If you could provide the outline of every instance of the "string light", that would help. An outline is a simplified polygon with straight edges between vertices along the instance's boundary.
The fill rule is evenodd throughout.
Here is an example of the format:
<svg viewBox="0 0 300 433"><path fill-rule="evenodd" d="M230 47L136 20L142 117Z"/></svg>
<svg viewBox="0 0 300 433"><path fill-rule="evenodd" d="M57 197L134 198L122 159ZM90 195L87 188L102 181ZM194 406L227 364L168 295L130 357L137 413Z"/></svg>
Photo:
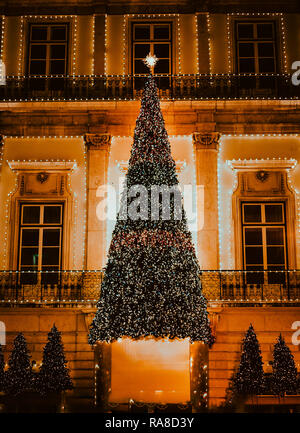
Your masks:
<svg viewBox="0 0 300 433"><path fill-rule="evenodd" d="M73 15L24 15L20 17L20 30L18 60L18 78L21 78L22 74L23 57L24 53L23 54L24 44L24 35L25 23L29 20L34 20L38 21L43 20L56 20L73 19L73 26L74 30L73 37L73 54L72 69L73 77L76 73L76 64L77 42L77 16ZM24 74L23 77L24 79Z"/></svg>
<svg viewBox="0 0 300 433"><path fill-rule="evenodd" d="M92 76L96 75L95 74L95 15L93 15L92 20L92 55L91 64ZM92 81L92 84L94 84L94 81Z"/></svg>
<svg viewBox="0 0 300 433"><path fill-rule="evenodd" d="M217 180L218 198L217 196L218 204L218 223L219 243L218 241L219 247L219 269L223 269L222 255L223 249L223 222L222 217L223 219L222 211L223 209L221 205L221 198L222 194L221 187L221 174L222 156L223 144L222 139L222 135L219 140L219 149L217 163Z"/></svg>
<svg viewBox="0 0 300 433"><path fill-rule="evenodd" d="M105 25L104 29L105 35L104 34L105 39L104 44L104 75L107 75L107 58L108 40L108 35L107 31L108 21L107 23L108 19L107 14L105 14ZM124 40L123 42L123 59L124 57ZM124 24L124 18L123 20L123 26ZM124 69L123 72L124 74Z"/></svg>
<svg viewBox="0 0 300 433"><path fill-rule="evenodd" d="M195 58L196 62L196 72L198 75L200 71L199 68L199 40L198 23L198 14L195 14L194 20L195 24L195 30L196 48L196 54Z"/></svg>
<svg viewBox="0 0 300 433"><path fill-rule="evenodd" d="M73 43L73 58L72 67L73 77L75 77L76 71L76 57L77 51L77 16L74 16L73 19L74 32Z"/></svg>
<svg viewBox="0 0 300 433"><path fill-rule="evenodd" d="M24 40L23 42L24 36L24 16L21 16L20 19L20 27L19 42L18 61L18 78L20 78L22 74L23 55L23 48Z"/></svg>
<svg viewBox="0 0 300 433"><path fill-rule="evenodd" d="M286 42L286 32L285 25L284 16L281 12L280 16L281 32L282 43L283 51L283 57L284 69L285 73L288 73L287 57Z"/></svg>
<svg viewBox="0 0 300 433"><path fill-rule="evenodd" d="M6 24L5 15L2 15L1 26L1 34L0 51L0 58L3 63L5 61L4 56L4 44L5 36Z"/></svg>
<svg viewBox="0 0 300 433"><path fill-rule="evenodd" d="M232 55L231 40L230 21L230 15L231 14L227 13L226 21L227 37L227 44L228 56L227 54L228 62L228 72L231 73L232 73Z"/></svg>
<svg viewBox="0 0 300 433"><path fill-rule="evenodd" d="M180 75L182 72L181 55L181 36L180 21L180 17L178 13L177 18L177 32L178 52L178 71Z"/></svg>
<svg viewBox="0 0 300 433"><path fill-rule="evenodd" d="M209 74L212 74L212 54L211 37L211 24L210 15L209 11L206 15L207 26L208 38L208 46L209 64Z"/></svg>
<svg viewBox="0 0 300 433"><path fill-rule="evenodd" d="M128 19L129 15L124 15L123 20L123 35L122 39L123 45L123 75L125 75L126 71L126 57L127 59L126 50L126 45L127 27Z"/></svg>
<svg viewBox="0 0 300 433"><path fill-rule="evenodd" d="M87 178L88 174L87 163L87 149L84 142L84 138L83 140L83 144L84 164L84 203L83 205L84 209L84 213L83 234L84 237L83 241L82 262L82 269L86 268L85 267L86 259L86 251L87 225Z"/></svg>

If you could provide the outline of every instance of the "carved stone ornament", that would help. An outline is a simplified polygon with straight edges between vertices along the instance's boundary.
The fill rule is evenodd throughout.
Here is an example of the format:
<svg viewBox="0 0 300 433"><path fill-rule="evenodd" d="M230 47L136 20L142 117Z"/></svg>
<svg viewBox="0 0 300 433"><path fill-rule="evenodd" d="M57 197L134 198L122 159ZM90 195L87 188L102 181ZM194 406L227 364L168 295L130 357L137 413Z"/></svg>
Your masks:
<svg viewBox="0 0 300 433"><path fill-rule="evenodd" d="M41 184L45 183L48 179L49 178L49 174L45 172L41 172L37 174L37 179Z"/></svg>
<svg viewBox="0 0 300 433"><path fill-rule="evenodd" d="M108 150L110 146L111 142L111 135L107 134L86 134L84 138L86 146L90 149Z"/></svg>
<svg viewBox="0 0 300 433"><path fill-rule="evenodd" d="M264 170L261 170L256 172L256 179L260 181L260 182L264 182L269 178L269 174L268 172Z"/></svg>
<svg viewBox="0 0 300 433"><path fill-rule="evenodd" d="M217 150L219 145L220 133L218 132L211 132L207 133L194 133L193 136L193 141L197 149L213 149Z"/></svg>

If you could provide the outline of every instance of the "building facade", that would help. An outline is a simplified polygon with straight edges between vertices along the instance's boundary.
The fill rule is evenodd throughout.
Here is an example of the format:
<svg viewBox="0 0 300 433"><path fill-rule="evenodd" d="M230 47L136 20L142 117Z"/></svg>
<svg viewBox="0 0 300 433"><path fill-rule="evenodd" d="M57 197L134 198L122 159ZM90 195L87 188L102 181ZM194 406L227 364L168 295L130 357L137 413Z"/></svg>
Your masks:
<svg viewBox="0 0 300 433"><path fill-rule="evenodd" d="M189 186L192 216L190 223L202 272L203 286L217 339L209 354L208 405L214 407L224 402L226 386L239 358L241 337L252 322L261 343L266 372L271 368L272 346L280 332L285 336L300 370L300 347L292 344L292 324L300 318L300 195L300 87L296 73L300 56L300 9L296 2L265 2L263 7L257 2L181 1L148 2L128 1L71 1L47 3L41 0L27 1L0 1L1 31L0 53L3 83L0 87L1 178L0 243L0 317L7 329L7 355L16 332L23 331L28 340L35 361L40 362L46 335L54 321L62 333L75 385L73 396L79 406L94 398L94 353L87 343L87 330L94 313L114 221L105 214L115 215L118 189L126 172L144 77L147 71L142 59L150 52L160 59L154 70L158 84L162 107L181 186Z"/></svg>

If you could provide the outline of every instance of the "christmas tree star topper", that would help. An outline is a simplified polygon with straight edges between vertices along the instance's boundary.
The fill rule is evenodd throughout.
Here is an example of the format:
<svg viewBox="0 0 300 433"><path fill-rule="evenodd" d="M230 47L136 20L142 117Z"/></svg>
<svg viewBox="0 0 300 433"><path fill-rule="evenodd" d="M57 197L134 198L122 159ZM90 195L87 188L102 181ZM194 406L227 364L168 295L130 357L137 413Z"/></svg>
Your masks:
<svg viewBox="0 0 300 433"><path fill-rule="evenodd" d="M159 59L157 58L155 54L153 54L149 53L143 61L149 68L151 72L152 71Z"/></svg>

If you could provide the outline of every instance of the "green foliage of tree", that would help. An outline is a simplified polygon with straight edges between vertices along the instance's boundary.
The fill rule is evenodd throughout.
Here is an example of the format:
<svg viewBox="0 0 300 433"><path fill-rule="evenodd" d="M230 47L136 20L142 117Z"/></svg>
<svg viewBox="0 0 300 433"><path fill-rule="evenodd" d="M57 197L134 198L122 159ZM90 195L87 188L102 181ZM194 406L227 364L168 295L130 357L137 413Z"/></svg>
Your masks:
<svg viewBox="0 0 300 433"><path fill-rule="evenodd" d="M72 389L73 387L69 369L67 367L67 361L65 357L63 343L62 345L61 334L54 324L48 335L48 340L43 351L43 358L37 380L37 389L42 394L48 394L53 392L58 393L63 391Z"/></svg>
<svg viewBox="0 0 300 433"><path fill-rule="evenodd" d="M201 289L200 270L185 214L181 203L182 219L178 218L175 197L179 190L175 163L171 155L171 149L160 106L156 83L151 75L146 82L141 103L141 109L136 124L128 171L126 177L126 187L121 199L121 204L109 251L97 312L90 329L89 339L90 345L100 341L111 342L123 337L129 337L136 339L151 336L158 338L188 338L192 341L202 341L212 345L213 339L204 296ZM151 187L164 185L174 188L170 200L170 216L164 217L162 212L167 210L162 201L159 205L159 218L151 219ZM130 210L138 198L128 196L127 190L141 184L148 193L148 206L141 205L140 216L136 219L130 218Z"/></svg>
<svg viewBox="0 0 300 433"><path fill-rule="evenodd" d="M294 357L281 334L280 335L274 347L273 356L273 372L271 381L272 387L273 392L277 395L282 397L287 393L297 393L298 382L297 371L294 360Z"/></svg>
<svg viewBox="0 0 300 433"><path fill-rule="evenodd" d="M8 363L9 367L5 375L5 390L6 394L10 396L15 397L26 392L32 391L34 387L33 374L31 365L29 352L27 346L25 338L23 334L19 333L14 341L13 349L10 355Z"/></svg>
<svg viewBox="0 0 300 433"><path fill-rule="evenodd" d="M264 382L265 384L262 358L259 343L252 324L251 324L243 340L241 357L239 366L237 371L233 378L232 385L232 392L234 396L243 396L245 397L262 393L264 389Z"/></svg>

